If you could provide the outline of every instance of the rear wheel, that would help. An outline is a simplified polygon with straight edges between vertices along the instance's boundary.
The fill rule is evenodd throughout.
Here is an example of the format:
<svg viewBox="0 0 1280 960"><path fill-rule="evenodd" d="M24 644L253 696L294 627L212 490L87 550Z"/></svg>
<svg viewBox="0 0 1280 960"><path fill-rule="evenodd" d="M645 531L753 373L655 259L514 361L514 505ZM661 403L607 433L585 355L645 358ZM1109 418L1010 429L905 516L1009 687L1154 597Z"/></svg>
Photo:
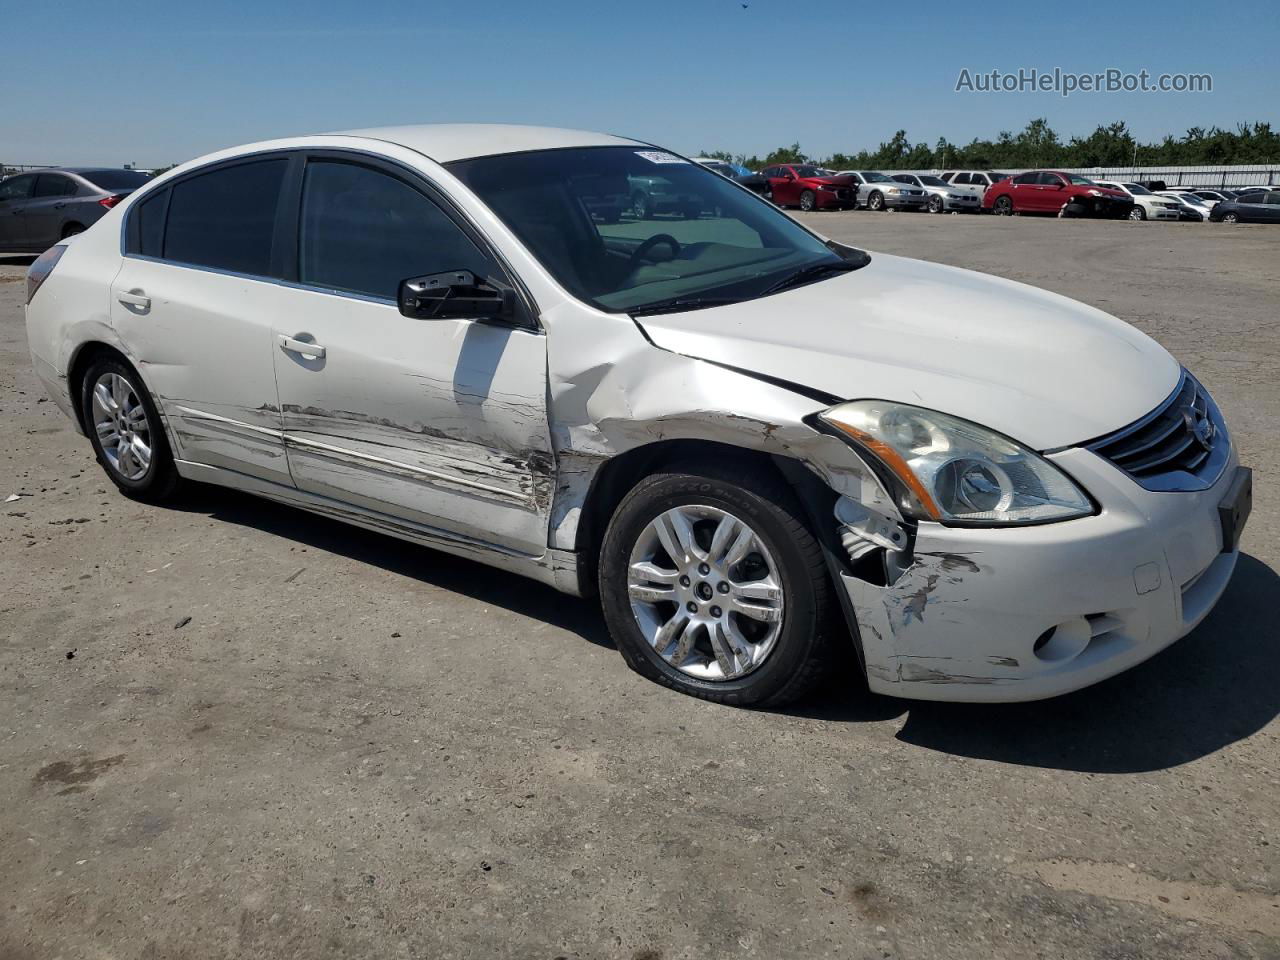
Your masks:
<svg viewBox="0 0 1280 960"><path fill-rule="evenodd" d="M72 222L65 225L60 235L64 239L84 232L85 228L82 224Z"/></svg>
<svg viewBox="0 0 1280 960"><path fill-rule="evenodd" d="M1012 199L1006 195L1000 197L995 201L993 209L996 214L1006 216L1010 215L1014 212Z"/></svg>
<svg viewBox="0 0 1280 960"><path fill-rule="evenodd" d="M652 207L648 196L641 191L636 191L632 196L632 211L637 219L649 219L652 215Z"/></svg>
<svg viewBox="0 0 1280 960"><path fill-rule="evenodd" d="M799 200L800 210L808 212L813 211L816 207L816 196L812 190L804 190L800 195Z"/></svg>
<svg viewBox="0 0 1280 960"><path fill-rule="evenodd" d="M83 421L97 459L111 480L127 496L149 502L157 502L168 498L178 486L179 480L159 416L140 378L130 366L111 356L93 362L85 375L81 388L81 406Z"/></svg>
<svg viewBox="0 0 1280 960"><path fill-rule="evenodd" d="M1238 214L1234 212L1228 212L1223 215L1221 223L1235 224L1239 222Z"/></svg>
<svg viewBox="0 0 1280 960"><path fill-rule="evenodd" d="M791 490L777 477L763 470L688 468L650 476L639 483L620 504L607 529L600 557L600 589L606 621L628 665L648 678L693 696L734 705L781 705L804 695L820 677L831 650L831 601L827 573L821 550L805 525Z"/></svg>

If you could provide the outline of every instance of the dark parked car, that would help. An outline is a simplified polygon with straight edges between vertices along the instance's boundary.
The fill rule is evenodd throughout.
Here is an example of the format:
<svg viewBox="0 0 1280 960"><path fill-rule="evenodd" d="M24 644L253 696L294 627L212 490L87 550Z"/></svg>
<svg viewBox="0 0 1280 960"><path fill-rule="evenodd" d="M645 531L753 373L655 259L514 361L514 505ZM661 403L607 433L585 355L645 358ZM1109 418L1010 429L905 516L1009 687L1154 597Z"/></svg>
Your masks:
<svg viewBox="0 0 1280 960"><path fill-rule="evenodd" d="M722 160L714 158L700 158L693 158L699 164L736 182L757 194L766 197L770 197L770 187L768 179L758 173L740 173L738 168Z"/></svg>
<svg viewBox="0 0 1280 960"><path fill-rule="evenodd" d="M631 211L637 219L648 219L660 214L676 214L688 219L698 218L705 206L703 197L678 187L673 180L657 175L633 175L628 177Z"/></svg>
<svg viewBox="0 0 1280 960"><path fill-rule="evenodd" d="M797 206L802 210L839 209L854 209L856 202L856 183L850 178L810 164L784 164L770 167L760 172L769 182L774 202L781 207Z"/></svg>
<svg viewBox="0 0 1280 960"><path fill-rule="evenodd" d="M984 194L983 207L997 214L1042 213L1073 217L1088 217L1127 219L1134 206L1133 198L1123 192L1099 186L1088 178L1075 174L1057 171L1040 170L1026 172L991 185Z"/></svg>
<svg viewBox="0 0 1280 960"><path fill-rule="evenodd" d="M1246 193L1239 199L1222 201L1214 206L1209 215L1209 221L1214 222L1236 223L1241 222L1280 223L1280 190L1271 190L1266 192Z"/></svg>
<svg viewBox="0 0 1280 960"><path fill-rule="evenodd" d="M57 168L19 174L0 181L0 251L41 253L62 239L87 229L118 202L149 179L149 175L136 171L120 169Z"/></svg>

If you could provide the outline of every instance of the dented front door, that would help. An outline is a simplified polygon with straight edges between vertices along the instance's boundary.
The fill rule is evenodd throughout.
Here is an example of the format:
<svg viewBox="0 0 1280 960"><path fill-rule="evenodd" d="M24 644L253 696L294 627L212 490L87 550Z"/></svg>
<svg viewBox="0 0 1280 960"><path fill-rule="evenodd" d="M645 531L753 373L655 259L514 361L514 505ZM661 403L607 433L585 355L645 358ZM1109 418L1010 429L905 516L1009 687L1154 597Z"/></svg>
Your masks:
<svg viewBox="0 0 1280 960"><path fill-rule="evenodd" d="M545 338L540 332L476 320L422 320L403 317L394 304L315 290L281 287L274 353L287 451L294 482L301 489L531 556L545 553L552 456L548 425Z"/></svg>

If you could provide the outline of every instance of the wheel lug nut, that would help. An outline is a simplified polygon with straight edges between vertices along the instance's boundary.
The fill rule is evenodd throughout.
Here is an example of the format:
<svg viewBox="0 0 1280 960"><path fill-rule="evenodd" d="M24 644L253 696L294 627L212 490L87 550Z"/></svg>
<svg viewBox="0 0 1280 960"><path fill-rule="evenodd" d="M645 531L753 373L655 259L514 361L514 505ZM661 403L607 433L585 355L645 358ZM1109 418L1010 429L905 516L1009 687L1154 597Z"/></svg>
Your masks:
<svg viewBox="0 0 1280 960"><path fill-rule="evenodd" d="M710 609L711 616L717 618L721 617L723 612L721 608L713 605Z"/></svg>
<svg viewBox="0 0 1280 960"><path fill-rule="evenodd" d="M729 593L730 589L729 583L723 581L718 584L717 589L721 594L725 594Z"/></svg>
<svg viewBox="0 0 1280 960"><path fill-rule="evenodd" d="M696 603L692 601L689 601L686 606L687 606L687 610L691 613L697 613L698 607Z"/></svg>
<svg viewBox="0 0 1280 960"><path fill-rule="evenodd" d="M700 574L704 576L710 573L710 566L704 562L699 564L698 571Z"/></svg>
<svg viewBox="0 0 1280 960"><path fill-rule="evenodd" d="M683 575L679 577L679 582L682 587L686 587L690 586L691 580L687 575Z"/></svg>

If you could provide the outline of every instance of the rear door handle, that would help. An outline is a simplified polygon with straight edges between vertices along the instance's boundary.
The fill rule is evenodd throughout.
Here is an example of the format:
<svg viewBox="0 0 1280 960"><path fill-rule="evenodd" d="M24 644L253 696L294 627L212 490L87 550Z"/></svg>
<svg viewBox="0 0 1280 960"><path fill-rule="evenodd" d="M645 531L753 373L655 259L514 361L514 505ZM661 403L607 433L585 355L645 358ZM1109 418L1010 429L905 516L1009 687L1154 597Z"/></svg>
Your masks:
<svg viewBox="0 0 1280 960"><path fill-rule="evenodd" d="M279 340L283 349L290 352L297 353L305 357L318 359L326 357L326 348L314 343L297 339L284 335L280 335Z"/></svg>
<svg viewBox="0 0 1280 960"><path fill-rule="evenodd" d="M128 291L116 294L119 302L127 306L131 306L139 308L143 310L149 310L151 303L151 299L139 292Z"/></svg>

